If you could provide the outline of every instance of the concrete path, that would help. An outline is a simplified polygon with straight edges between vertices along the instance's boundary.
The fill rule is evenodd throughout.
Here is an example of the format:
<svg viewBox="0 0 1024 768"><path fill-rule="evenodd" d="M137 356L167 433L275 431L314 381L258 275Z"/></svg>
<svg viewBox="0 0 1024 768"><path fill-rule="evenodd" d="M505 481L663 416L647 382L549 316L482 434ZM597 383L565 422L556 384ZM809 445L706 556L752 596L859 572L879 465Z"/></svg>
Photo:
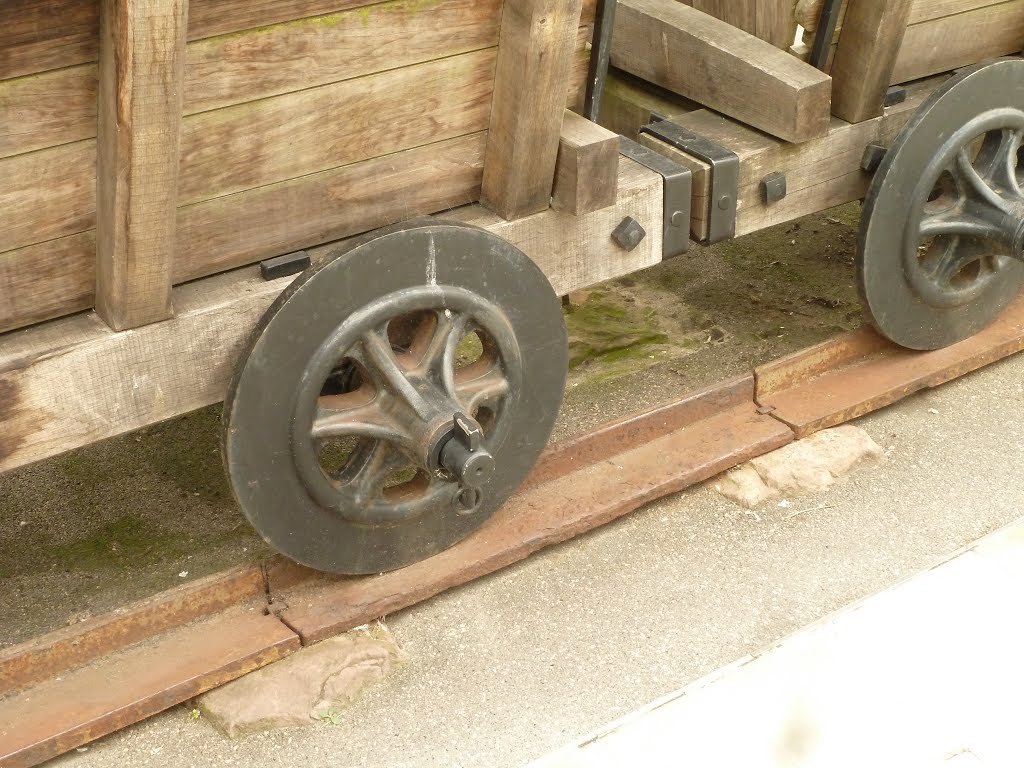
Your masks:
<svg viewBox="0 0 1024 768"><path fill-rule="evenodd" d="M525 765L673 691L776 644L807 626L936 564L983 537L1024 516L1024 361L1022 355L859 422L889 454L884 465L862 471L821 493L744 510L702 487L653 504L627 519L393 617L387 623L410 657L403 669L363 696L339 721L229 741L181 707L61 759L68 766L206 766L239 765L323 767L475 766L501 768ZM916 690L953 690L966 674L1010 679L1013 648L1024 636L1013 622L1024 597L1004 584L997 594L984 575L990 561L976 554L934 574L946 581L950 611L934 616L936 592L921 591L920 620L933 622L927 633L954 644L947 661L899 678L902 655L915 647L902 625L893 624L890 641L853 626L889 681L874 686L861 677L838 674L836 682L858 686L876 710L906 708L903 724L888 722L894 736L926 734L915 708ZM817 699L830 688L810 681L803 710L793 710L794 695L737 701L731 741L762 743L793 717L816 718L809 738L797 727L792 743L830 746L843 737L845 721L859 715L851 697L824 703ZM947 728L921 759L945 759L946 750L985 748L1024 729L994 718L988 731ZM996 596L1005 632L981 638L970 631ZM822 646L820 663L854 657L854 635L835 634L835 644ZM862 765L885 765L886 753L866 749L874 735L866 732L848 755ZM895 591L879 602L876 624L887 610L893 623L907 618L894 602L910 592ZM1007 700L1004 715L1024 720L1020 697ZM939 646L917 640L923 660ZM980 705L999 707L977 687ZM748 713L759 701L760 721Z"/></svg>
<svg viewBox="0 0 1024 768"><path fill-rule="evenodd" d="M659 766L679 765L784 768L791 766L856 767L1024 766L1024 610L1024 520L986 538L963 554L792 636L756 659L742 661L620 720L583 741L535 763L533 768L607 768L630 765Z"/></svg>

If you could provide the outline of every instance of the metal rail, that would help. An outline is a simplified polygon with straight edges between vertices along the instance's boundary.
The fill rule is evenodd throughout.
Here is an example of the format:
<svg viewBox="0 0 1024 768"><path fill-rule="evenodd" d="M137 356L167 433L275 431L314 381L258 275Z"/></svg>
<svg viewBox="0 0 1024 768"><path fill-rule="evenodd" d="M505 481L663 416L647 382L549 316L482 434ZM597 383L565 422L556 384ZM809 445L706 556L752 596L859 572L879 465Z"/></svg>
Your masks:
<svg viewBox="0 0 1024 768"><path fill-rule="evenodd" d="M329 579L278 558L263 565L234 569L0 652L0 766L32 766L168 708L311 644L510 565L541 549L606 524L662 496L680 490L801 437L881 408L922 389L933 387L1024 349L1024 296L997 321L976 337L937 352L915 353L895 346L865 328L761 367L748 374L645 413L619 420L578 438L550 447L521 489L478 533L427 561L377 577ZM609 461L618 468L614 475L603 470Z"/></svg>

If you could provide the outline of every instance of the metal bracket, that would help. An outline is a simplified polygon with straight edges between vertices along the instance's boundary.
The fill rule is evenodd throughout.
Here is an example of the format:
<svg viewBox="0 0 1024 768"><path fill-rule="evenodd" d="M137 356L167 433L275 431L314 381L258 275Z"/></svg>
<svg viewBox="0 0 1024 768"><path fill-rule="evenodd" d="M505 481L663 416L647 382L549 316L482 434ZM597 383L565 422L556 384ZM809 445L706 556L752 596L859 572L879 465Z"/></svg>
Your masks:
<svg viewBox="0 0 1024 768"><path fill-rule="evenodd" d="M593 36L593 40L583 114L595 124L599 119L609 67L612 35L617 4L617 0L598 0Z"/></svg>
<svg viewBox="0 0 1024 768"><path fill-rule="evenodd" d="M808 61L811 65L820 70L825 71L827 67L831 51L832 42L834 38L844 0L825 0L820 16L816 33Z"/></svg>
<svg viewBox="0 0 1024 768"><path fill-rule="evenodd" d="M266 282L301 273L311 266L311 259L307 251L302 250L282 255L260 262L261 276Z"/></svg>
<svg viewBox="0 0 1024 768"><path fill-rule="evenodd" d="M740 162L737 154L705 137L691 132L670 121L659 121L641 128L640 134L646 133L674 147L703 161L711 166L711 188L708 215L709 228L708 243L712 244L735 237L740 175Z"/></svg>
<svg viewBox="0 0 1024 768"><path fill-rule="evenodd" d="M620 140L620 154L639 163L662 176L664 183L663 259L669 259L686 253L690 246L690 226L692 199L692 172L687 168L654 151L622 136Z"/></svg>

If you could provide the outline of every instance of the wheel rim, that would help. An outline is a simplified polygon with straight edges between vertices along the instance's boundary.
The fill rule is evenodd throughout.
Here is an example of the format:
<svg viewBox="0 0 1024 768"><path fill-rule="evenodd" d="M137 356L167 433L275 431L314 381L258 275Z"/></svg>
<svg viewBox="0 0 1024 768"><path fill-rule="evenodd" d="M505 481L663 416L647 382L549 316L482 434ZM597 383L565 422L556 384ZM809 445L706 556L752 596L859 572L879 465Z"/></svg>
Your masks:
<svg viewBox="0 0 1024 768"><path fill-rule="evenodd" d="M1024 135L1024 61L1004 60L963 71L945 83L920 107L887 153L865 200L859 240L857 270L859 287L868 316L880 333L898 344L915 349L937 349L965 339L985 328L1019 293L1024 280L1024 197L1022 190L1021 142Z"/></svg>
<svg viewBox="0 0 1024 768"><path fill-rule="evenodd" d="M330 261L304 273L275 301L254 331L225 400L223 454L232 489L246 517L271 545L296 561L316 569L347 574L376 573L402 567L445 550L481 526L517 488L539 456L552 430L565 384L568 350L561 304L540 269L510 243L475 227L421 220L383 230L346 247Z"/></svg>

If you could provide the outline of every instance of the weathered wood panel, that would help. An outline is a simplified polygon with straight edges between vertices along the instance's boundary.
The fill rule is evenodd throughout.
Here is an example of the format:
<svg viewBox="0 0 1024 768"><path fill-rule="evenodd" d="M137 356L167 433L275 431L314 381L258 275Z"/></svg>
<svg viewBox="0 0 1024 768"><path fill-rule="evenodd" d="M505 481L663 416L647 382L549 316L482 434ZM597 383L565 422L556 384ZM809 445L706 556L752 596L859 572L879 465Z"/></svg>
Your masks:
<svg viewBox="0 0 1024 768"><path fill-rule="evenodd" d="M173 281L178 283L246 264L264 257L314 245L399 221L408 217L464 205L477 199L482 175L484 134L478 134L181 208L176 213L177 235L173 266ZM0 254L0 290L12 301L0 303L0 332L94 306L96 244L94 231L90 231Z"/></svg>
<svg viewBox="0 0 1024 768"><path fill-rule="evenodd" d="M235 192L486 129L490 113L495 51L487 49L366 77L191 116L183 124L179 200L182 205ZM564 89L560 97L560 109L564 104Z"/></svg>
<svg viewBox="0 0 1024 768"><path fill-rule="evenodd" d="M189 115L343 81L496 46L502 0L443 0L414 14L401 1L198 41L187 46L184 112ZM96 66L89 64L0 82L0 157L90 138L96 135Z"/></svg>
<svg viewBox="0 0 1024 768"><path fill-rule="evenodd" d="M577 34L581 13L581 0L505 0L503 8L481 200L506 219L518 219L549 208L558 148L559 135L564 109L564 91L571 78L573 39Z"/></svg>
<svg viewBox="0 0 1024 768"><path fill-rule="evenodd" d="M447 208L479 197L479 178L468 184L466 174L480 174L482 160L479 155L479 136L435 156L429 166L440 181L421 181L402 153L382 157L379 164L329 169L308 176L218 198L206 206L197 203L179 210L178 254L174 274L178 282L250 262L420 214ZM95 142L84 142L0 160L0 175L14 183L0 187L0 284L19 297L17 302L0 302L0 331L92 307L95 248L91 228L95 226ZM417 196L401 188L386 186L395 210L390 216L378 216L380 209L364 202L384 176L391 182L426 187L434 202L418 207ZM582 49L577 52L565 101L574 106L586 76L587 58ZM449 145L441 144L425 150L425 157ZM360 206L368 206L362 219Z"/></svg>
<svg viewBox="0 0 1024 768"><path fill-rule="evenodd" d="M912 0L851 0L846 15L831 71L833 81L832 112L848 122L855 123L880 115L886 90L893 81L893 76L910 15Z"/></svg>
<svg viewBox="0 0 1024 768"><path fill-rule="evenodd" d="M988 5L956 15L936 19L910 26L907 30L896 66L891 79L891 83L902 83L976 63L986 59L1020 52L1024 41L1024 0L1012 0L996 5Z"/></svg>
<svg viewBox="0 0 1024 768"><path fill-rule="evenodd" d="M672 0L619 0L611 62L616 66L693 100L788 141L799 142L822 136L829 130L831 81L827 76L785 52L721 21Z"/></svg>
<svg viewBox="0 0 1024 768"><path fill-rule="evenodd" d="M188 0L103 0L101 13L99 105L97 155L97 312L114 330L124 330L171 317L171 271L175 234L175 218Z"/></svg>
<svg viewBox="0 0 1024 768"><path fill-rule="evenodd" d="M129 332L114 333L89 312L7 335L0 349L0 469L4 471L221 401L241 350L257 320L290 280L262 281L254 268L187 284L175 291L176 318ZM662 178L632 162L624 160L620 173L619 205L579 218L550 210L525 220L506 222L477 206L458 211L459 218L482 225L520 246L546 273L557 291L564 293L657 263L661 254ZM652 233L637 249L626 255L607 237L611 230L627 214L636 218ZM590 258L578 258L581 253L596 254Z"/></svg>
<svg viewBox="0 0 1024 768"><path fill-rule="evenodd" d="M0 80L97 61L98 54L99 0L18 0L17 7L4 4L3 22L0 26ZM191 0L188 33L188 40L196 40L328 14L377 4L381 0ZM594 20L596 0L583 0L583 24L591 24ZM403 0L402 4L409 12L419 13L427 6L419 0Z"/></svg>

